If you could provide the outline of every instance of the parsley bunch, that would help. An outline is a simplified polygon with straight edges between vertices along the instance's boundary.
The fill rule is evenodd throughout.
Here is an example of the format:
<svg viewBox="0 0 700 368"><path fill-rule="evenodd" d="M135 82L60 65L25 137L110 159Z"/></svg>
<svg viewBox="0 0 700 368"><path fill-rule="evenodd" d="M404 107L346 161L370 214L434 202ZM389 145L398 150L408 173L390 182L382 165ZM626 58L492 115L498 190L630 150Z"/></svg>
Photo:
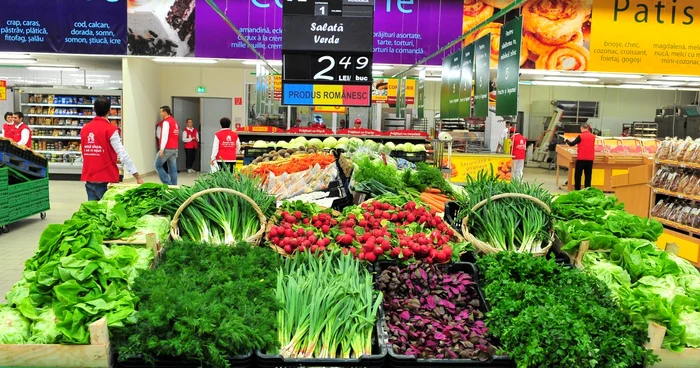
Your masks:
<svg viewBox="0 0 700 368"><path fill-rule="evenodd" d="M582 271L557 265L554 261L526 254L513 252L501 252L480 258L478 265L484 272L485 295L493 310L487 314L486 324L500 341L504 351L515 360L519 368L530 367L610 367L619 368L654 362L656 357L642 346L647 340L647 329L636 328L627 315L623 313L611 297L609 289L595 277Z"/></svg>
<svg viewBox="0 0 700 368"><path fill-rule="evenodd" d="M229 366L228 357L246 354L255 349L269 350L277 347L277 312L279 305L275 296L276 275L278 256L268 248L240 244L234 247L218 247L192 242L174 242L167 247L162 261L155 270L143 273L135 280L134 291L140 301L137 306L138 320L136 324L115 330L114 337L121 359L140 354L148 363L154 363L158 356L192 359L217 367Z"/></svg>

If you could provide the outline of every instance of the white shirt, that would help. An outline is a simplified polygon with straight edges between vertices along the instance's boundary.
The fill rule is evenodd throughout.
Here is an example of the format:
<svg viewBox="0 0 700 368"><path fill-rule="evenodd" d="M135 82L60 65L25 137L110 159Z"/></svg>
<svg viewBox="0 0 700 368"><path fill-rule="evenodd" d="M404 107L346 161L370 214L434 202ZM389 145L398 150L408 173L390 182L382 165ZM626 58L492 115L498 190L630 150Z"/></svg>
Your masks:
<svg viewBox="0 0 700 368"><path fill-rule="evenodd" d="M161 139L160 148L160 150L165 150L165 148L168 142L169 134L166 134L161 137L162 132L169 132L170 130L169 122L168 121L164 121L162 125L162 128L161 132L157 132L158 137Z"/></svg>
<svg viewBox="0 0 700 368"><path fill-rule="evenodd" d="M29 141L30 135L30 131L29 129L25 129L21 131L21 137L19 142L16 143L19 145L26 146ZM25 123L21 122L19 124L14 127L18 130L19 130L24 124Z"/></svg>
<svg viewBox="0 0 700 368"><path fill-rule="evenodd" d="M156 129L156 136L159 140L161 136L161 127L159 124Z"/></svg>
<svg viewBox="0 0 700 368"><path fill-rule="evenodd" d="M214 139L211 160L212 161L216 161L216 156L218 155L219 145L219 141L217 136L215 134ZM236 144L236 153L239 154L241 149L240 137L239 139L238 137ZM230 130L230 128L228 129L221 129L224 130Z"/></svg>
<svg viewBox="0 0 700 368"><path fill-rule="evenodd" d="M186 143L188 143L192 141L193 139L188 137L187 133L186 133L187 131L191 132L195 129L193 128L191 129L186 127L182 134L182 141ZM196 139L198 142L200 138L199 133L198 131L196 135Z"/></svg>
<svg viewBox="0 0 700 368"><path fill-rule="evenodd" d="M123 146L118 131L115 131L113 135L110 138L110 143L112 147L117 154L119 159L123 165L126 170L132 175L138 172L130 157Z"/></svg>

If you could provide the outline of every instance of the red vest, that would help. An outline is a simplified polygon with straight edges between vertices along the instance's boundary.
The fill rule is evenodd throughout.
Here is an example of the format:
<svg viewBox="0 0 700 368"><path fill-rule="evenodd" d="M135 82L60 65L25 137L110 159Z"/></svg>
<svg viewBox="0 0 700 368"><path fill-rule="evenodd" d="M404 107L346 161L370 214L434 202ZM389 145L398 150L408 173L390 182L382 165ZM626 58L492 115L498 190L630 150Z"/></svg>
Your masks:
<svg viewBox="0 0 700 368"><path fill-rule="evenodd" d="M119 171L117 165L117 154L111 146L110 139L117 129L104 118L100 117L96 117L81 129L81 146L83 162L81 181L99 183L114 183L119 182Z"/></svg>
<svg viewBox="0 0 700 368"><path fill-rule="evenodd" d="M13 139L14 139L14 124L3 123L3 134L4 138Z"/></svg>
<svg viewBox="0 0 700 368"><path fill-rule="evenodd" d="M14 135L13 141L14 140L18 144L21 140L22 132L26 130L29 134L29 138L25 145L26 147L31 148L32 146L32 137L31 130L26 124L22 123L21 123L20 127L14 127L12 131Z"/></svg>
<svg viewBox="0 0 700 368"><path fill-rule="evenodd" d="M231 161L235 161L237 148L238 134L230 129L223 129L218 132L214 135L217 137L219 144L218 148L218 152L216 160Z"/></svg>
<svg viewBox="0 0 700 368"><path fill-rule="evenodd" d="M165 149L178 149L180 136L179 135L179 126L176 120L171 116L169 116L161 122L161 128L163 127L162 123L166 121L169 123L169 131L167 132L161 131L161 141L166 135L168 138Z"/></svg>
<svg viewBox="0 0 700 368"><path fill-rule="evenodd" d="M517 133L512 136L512 154L515 160L524 160L526 157L526 147L527 141L523 135Z"/></svg>
<svg viewBox="0 0 700 368"><path fill-rule="evenodd" d="M190 130L186 127L184 131L187 137L192 139L191 141L184 144L184 148L187 149L194 149L198 148L198 143L196 140L198 133L197 129L193 128Z"/></svg>
<svg viewBox="0 0 700 368"><path fill-rule="evenodd" d="M592 161L595 159L595 141L596 137L588 131L585 131L580 134L580 142L577 149L577 160Z"/></svg>

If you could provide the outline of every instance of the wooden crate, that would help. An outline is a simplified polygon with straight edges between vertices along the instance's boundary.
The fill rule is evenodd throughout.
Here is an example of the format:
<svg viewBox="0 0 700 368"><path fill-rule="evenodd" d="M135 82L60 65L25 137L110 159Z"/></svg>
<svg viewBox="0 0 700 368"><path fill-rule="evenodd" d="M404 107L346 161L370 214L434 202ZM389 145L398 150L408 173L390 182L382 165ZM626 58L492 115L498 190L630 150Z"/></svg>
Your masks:
<svg viewBox="0 0 700 368"><path fill-rule="evenodd" d="M661 346L666 333L666 328L654 322L649 322L649 341L646 346L648 348L653 350L654 354L658 355L661 360L652 366L655 368L696 368L700 366L700 349L686 348L682 352L678 353L662 348Z"/></svg>
<svg viewBox="0 0 700 368"><path fill-rule="evenodd" d="M109 336L106 318L101 318L89 326L90 336L90 345L33 344L23 344L19 345L7 344L0 344L0 366L5 367L49 367L102 368L107 368L111 366Z"/></svg>
<svg viewBox="0 0 700 368"><path fill-rule="evenodd" d="M109 336L107 321L104 317L89 325L90 339L90 345L38 344L0 344L0 367L33 367L82 368L111 368L111 360ZM161 245L157 242L155 234L148 234L146 245L154 250L154 259L151 269L155 268L159 260L162 249Z"/></svg>

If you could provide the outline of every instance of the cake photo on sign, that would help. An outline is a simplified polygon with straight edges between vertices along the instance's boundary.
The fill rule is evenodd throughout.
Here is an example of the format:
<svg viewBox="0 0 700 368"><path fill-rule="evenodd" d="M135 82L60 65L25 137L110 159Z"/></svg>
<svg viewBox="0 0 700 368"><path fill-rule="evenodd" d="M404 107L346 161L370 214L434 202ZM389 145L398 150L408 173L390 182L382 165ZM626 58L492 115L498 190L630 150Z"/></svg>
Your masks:
<svg viewBox="0 0 700 368"><path fill-rule="evenodd" d="M191 56L194 49L194 42L195 0L128 0L128 54L133 55L162 56Z"/></svg>

